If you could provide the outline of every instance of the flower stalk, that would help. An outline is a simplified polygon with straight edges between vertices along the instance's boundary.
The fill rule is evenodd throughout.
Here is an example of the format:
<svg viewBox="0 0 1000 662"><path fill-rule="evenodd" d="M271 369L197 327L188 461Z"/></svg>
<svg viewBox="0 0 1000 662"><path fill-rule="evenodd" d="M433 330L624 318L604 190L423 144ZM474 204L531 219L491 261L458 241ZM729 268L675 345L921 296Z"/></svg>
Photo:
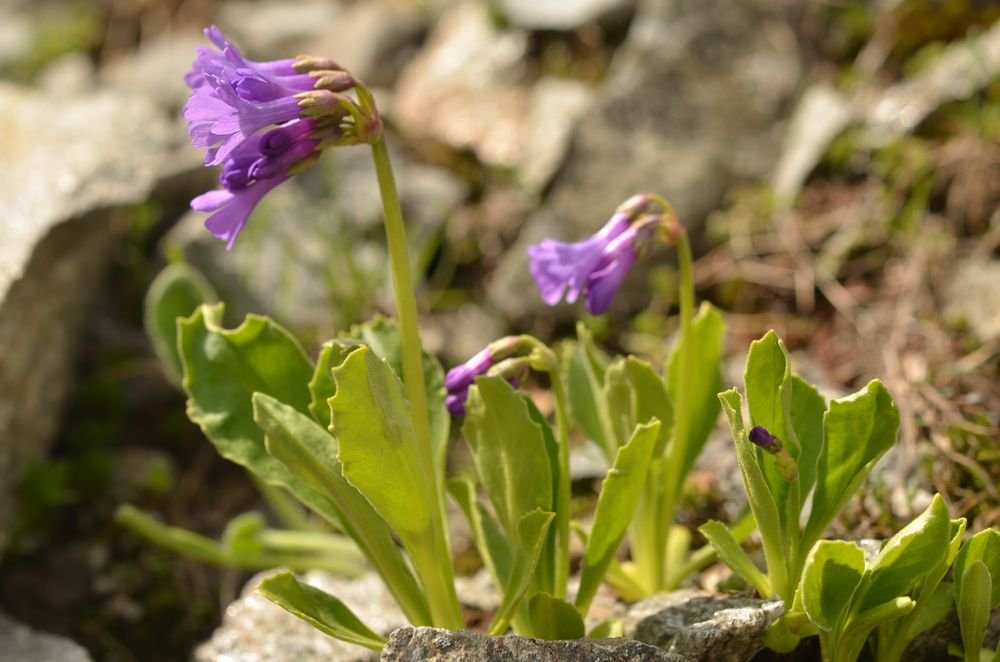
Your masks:
<svg viewBox="0 0 1000 662"><path fill-rule="evenodd" d="M383 207L387 242L393 280L396 308L400 327L403 380L409 403L429 502L436 505L436 515L429 524L430 546L423 558L413 558L428 596L434 622L442 626L457 629L463 625L450 562L451 552L445 525L446 515L442 486L444 468L435 466L431 442L426 391L414 285L410 268L408 245L402 211L386 145L380 134L371 144L372 153ZM359 98L370 100L370 95L361 96L359 84Z"/></svg>

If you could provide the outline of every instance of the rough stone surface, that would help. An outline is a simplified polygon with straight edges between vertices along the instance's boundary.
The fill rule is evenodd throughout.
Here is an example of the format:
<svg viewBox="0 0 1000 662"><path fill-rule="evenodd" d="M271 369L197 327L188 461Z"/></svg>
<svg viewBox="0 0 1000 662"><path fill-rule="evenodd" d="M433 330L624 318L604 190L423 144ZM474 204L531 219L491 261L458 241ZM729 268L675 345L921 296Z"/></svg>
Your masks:
<svg viewBox="0 0 1000 662"><path fill-rule="evenodd" d="M179 111L191 93L184 81L184 76L191 68L197 47L208 48L212 45L201 33L187 33L167 34L142 44L137 52L121 58L102 68L99 77L102 84L142 96L155 102L169 111L178 119L178 124L186 137Z"/></svg>
<svg viewBox="0 0 1000 662"><path fill-rule="evenodd" d="M296 2L292 11L287 2L280 0L250 1L223 2L218 13L218 24L229 38L239 45L242 52L252 59L273 59L290 57L300 53L303 46L320 35L341 17L345 3L338 0L307 0Z"/></svg>
<svg viewBox="0 0 1000 662"><path fill-rule="evenodd" d="M270 573L261 573L248 582L241 598L227 607L222 623L210 640L196 649L192 658L197 662L313 662L332 660L355 662L378 660L378 653L334 639L320 632L307 623L253 592L258 583ZM336 596L351 608L357 616L373 630L385 635L406 624L406 620L378 577L373 574L354 580L338 578L327 573L315 571L305 574L304 581Z"/></svg>
<svg viewBox="0 0 1000 662"><path fill-rule="evenodd" d="M591 94L587 86L571 80L527 80L523 61L529 49L529 34L521 29L498 30L490 20L485 5L477 2L466 2L446 14L435 27L426 45L401 76L391 113L405 135L413 139L437 141L455 149L469 149L488 166L514 169L526 188L537 191L544 187L563 158L571 129L591 104Z"/></svg>
<svg viewBox="0 0 1000 662"><path fill-rule="evenodd" d="M691 662L702 660L706 662L738 662L750 659L762 646L760 635L784 612L781 601L763 601L758 599L721 596L697 590L686 589L655 597L637 603L630 608L624 620L625 636L656 646Z"/></svg>
<svg viewBox="0 0 1000 662"><path fill-rule="evenodd" d="M635 0L561 0L557 2L539 2L535 0L498 0L497 4L506 19L518 27L535 30L572 30L591 22L620 16L631 12L635 5Z"/></svg>
<svg viewBox="0 0 1000 662"><path fill-rule="evenodd" d="M547 641L510 635L492 637L468 631L453 631L431 628L415 628L407 626L393 632L381 656L382 662L501 662L527 660L542 662L682 662L686 659L643 643L626 639Z"/></svg>
<svg viewBox="0 0 1000 662"><path fill-rule="evenodd" d="M429 28L431 13L408 0L367 0L350 4L337 19L326 26L325 30L307 43L297 47L296 51L330 57L369 86L388 87L394 83L399 74L412 57L420 39ZM390 15L393 20L385 20Z"/></svg>
<svg viewBox="0 0 1000 662"><path fill-rule="evenodd" d="M0 662L91 662L91 657L85 649L70 640L51 634L39 632L11 620L0 612Z"/></svg>
<svg viewBox="0 0 1000 662"><path fill-rule="evenodd" d="M166 170L172 145L167 124L153 104L138 98L111 93L67 97L56 107L42 95L10 85L0 85L0 151L4 156L0 186L0 200L4 200L4 213L0 221L0 549L12 516L12 497L24 464L45 451L58 424L60 408L71 380L72 355L79 326L91 295L106 266L113 239L112 223L123 223L122 208L143 201Z"/></svg>
<svg viewBox="0 0 1000 662"><path fill-rule="evenodd" d="M983 342L988 342L1000 337L1000 311L997 307L996 303L1000 294L1000 260L976 259L969 259L958 264L951 284L949 288L945 312L946 317L954 322L967 324L971 331Z"/></svg>
<svg viewBox="0 0 1000 662"><path fill-rule="evenodd" d="M735 183L765 177L773 170L783 135L782 119L801 79L801 68L795 37L786 20L787 8L781 3L759 0L731 4L722 0L642 0L624 45L594 106L575 127L565 164L552 181L547 203L532 219L493 277L487 300L510 318L521 319L543 309L541 298L522 296L533 287L526 266L526 246L548 236L564 240L579 240L599 229L620 202L638 191L653 191L668 197L687 226L697 226L708 213L720 206L725 191Z"/></svg>

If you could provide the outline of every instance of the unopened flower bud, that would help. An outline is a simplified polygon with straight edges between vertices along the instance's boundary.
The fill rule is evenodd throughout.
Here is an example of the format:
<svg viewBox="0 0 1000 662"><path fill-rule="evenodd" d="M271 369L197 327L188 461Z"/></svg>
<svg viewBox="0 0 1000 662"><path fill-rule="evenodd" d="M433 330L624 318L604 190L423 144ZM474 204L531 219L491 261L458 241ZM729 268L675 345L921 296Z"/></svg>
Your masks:
<svg viewBox="0 0 1000 662"><path fill-rule="evenodd" d="M294 70L300 73L309 73L314 71L329 70L343 70L343 68L330 58L310 55L300 55L295 58L293 65Z"/></svg>
<svg viewBox="0 0 1000 662"><path fill-rule="evenodd" d="M315 80L314 85L314 89L322 89L334 92L342 92L352 88L358 83L350 73L340 70L316 70L309 73Z"/></svg>
<svg viewBox="0 0 1000 662"><path fill-rule="evenodd" d="M748 437L751 442L765 451L771 454L777 454L783 447L779 439L773 435L765 428L761 426L756 426L749 432Z"/></svg>
<svg viewBox="0 0 1000 662"><path fill-rule="evenodd" d="M647 194L637 194L632 196L617 207L616 214L621 214L633 220L643 213L647 212L653 204L653 198Z"/></svg>
<svg viewBox="0 0 1000 662"><path fill-rule="evenodd" d="M326 90L313 90L296 95L301 116L319 120L326 119L340 119L350 114L345 104L353 103L350 99L342 95Z"/></svg>

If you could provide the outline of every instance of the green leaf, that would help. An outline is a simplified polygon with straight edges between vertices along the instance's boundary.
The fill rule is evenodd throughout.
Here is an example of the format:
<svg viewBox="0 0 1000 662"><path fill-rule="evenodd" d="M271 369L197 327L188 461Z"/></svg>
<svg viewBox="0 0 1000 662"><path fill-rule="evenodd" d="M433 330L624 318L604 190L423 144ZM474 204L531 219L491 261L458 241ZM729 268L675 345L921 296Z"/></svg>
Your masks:
<svg viewBox="0 0 1000 662"><path fill-rule="evenodd" d="M756 589L759 595L769 595L771 591L767 577L762 573L744 551L730 529L720 522L715 520L710 520L698 528L705 537L720 558L728 567L748 584Z"/></svg>
<svg viewBox="0 0 1000 662"><path fill-rule="evenodd" d="M904 617L915 609L915 602L909 597L903 596L875 606L855 616L851 616L840 634L837 644L839 652L834 659L855 660L859 657L873 630Z"/></svg>
<svg viewBox="0 0 1000 662"><path fill-rule="evenodd" d="M801 502L800 510L816 480L818 460L823 448L823 418L826 411L826 402L815 387L794 374L791 378L791 422L800 446L799 455L796 459L798 465Z"/></svg>
<svg viewBox="0 0 1000 662"><path fill-rule="evenodd" d="M604 390L616 439L616 445L621 446L627 443L637 425L649 423L654 417L661 422L660 434L653 452L654 457L662 456L671 431L673 415L672 405L663 381L646 361L631 356L613 362L606 371Z"/></svg>
<svg viewBox="0 0 1000 662"><path fill-rule="evenodd" d="M564 367L570 409L573 417L583 430L585 434L603 450L606 458L610 462L617 448L611 425L607 403L603 395L603 387L605 376L605 369L593 344L592 336L581 322L577 326L578 341L569 345L565 351L569 355L560 362Z"/></svg>
<svg viewBox="0 0 1000 662"><path fill-rule="evenodd" d="M619 357L609 365L605 375L602 395L607 404L608 416L613 437L615 449L624 445L636 424L633 406L632 390L626 374L624 357Z"/></svg>
<svg viewBox="0 0 1000 662"><path fill-rule="evenodd" d="M789 437L786 427L785 412L790 409L792 391L787 386L791 378L790 366L787 351L775 332L771 330L760 339L752 342L750 348L744 375L744 380L748 407L753 426L762 426L787 444ZM797 456L794 448L788 448L793 457Z"/></svg>
<svg viewBox="0 0 1000 662"><path fill-rule="evenodd" d="M296 490L307 487L320 493L334 505L342 528L356 543L375 568L412 622L430 625L430 611L423 594L393 538L390 528L365 497L343 477L337 455L338 449L337 440L325 429L309 417L265 394L257 393L253 399L255 421L266 434L267 450L296 476Z"/></svg>
<svg viewBox="0 0 1000 662"><path fill-rule="evenodd" d="M543 592L535 594L529 602L529 612L533 636L547 640L563 640L578 639L585 636L585 628L583 618L574 606L565 601Z"/></svg>
<svg viewBox="0 0 1000 662"><path fill-rule="evenodd" d="M915 610L911 616L916 616L910 624L906 632L909 639L913 638L937 624L951 611L954 603L954 586L950 583L939 583L930 595L923 595L918 603L919 613Z"/></svg>
<svg viewBox="0 0 1000 662"><path fill-rule="evenodd" d="M791 424L791 409L792 387L789 357L783 343L772 329L760 339L751 343L744 375L747 400L752 426L762 426L781 440L791 457L797 459L799 452L799 445ZM776 501L783 531L797 527L801 498L796 503L788 504L792 484L781 476L776 463L776 458L755 447L754 451L761 469Z"/></svg>
<svg viewBox="0 0 1000 662"><path fill-rule="evenodd" d="M811 550L804 566L800 589L803 606L811 622L824 631L831 632L842 622L856 590L861 582L865 567L863 551L853 542L823 540L817 543Z"/></svg>
<svg viewBox="0 0 1000 662"><path fill-rule="evenodd" d="M494 615L488 631L492 635L499 635L506 629L512 615L520 603L530 584L543 547L548 529L554 517L554 513L536 509L522 516L518 522L517 531L511 546L513 554L510 573L502 584L503 592L501 603Z"/></svg>
<svg viewBox="0 0 1000 662"><path fill-rule="evenodd" d="M484 376L476 379L475 385L470 389L466 407L466 417L462 431L471 448L478 475L508 539L514 540L519 520L526 514L536 509L551 510L553 501L552 471L541 426L533 419L524 398L501 376Z"/></svg>
<svg viewBox="0 0 1000 662"><path fill-rule="evenodd" d="M619 638L624 637L624 627L622 619L609 619L599 623L587 634L587 638L594 639L598 639Z"/></svg>
<svg viewBox="0 0 1000 662"><path fill-rule="evenodd" d="M721 364L724 348L725 325L721 314L707 302L703 302L692 322L692 334L685 344L680 343L674 347L668 359L666 373L667 389L673 402L676 402L680 378L680 352L689 352L692 365L696 367L689 385L688 412L674 412L672 438L677 442L678 421L686 415L690 424L688 428L687 440L682 442L684 450L679 476L686 476L703 448L717 421L720 409L718 394L722 387Z"/></svg>
<svg viewBox="0 0 1000 662"><path fill-rule="evenodd" d="M990 601L991 607L1000 606L1000 531L995 528L990 528L979 532L968 541L956 557L954 565L954 575L956 579L956 598L961 599L962 586L957 579L962 577L969 563L976 560L982 561L993 578L993 583Z"/></svg>
<svg viewBox="0 0 1000 662"><path fill-rule="evenodd" d="M582 614L586 613L608 566L613 558L630 522L641 495L652 453L660 434L661 423L654 418L649 424L637 426L629 442L618 450L614 463L603 482L584 556L578 593L575 604Z"/></svg>
<svg viewBox="0 0 1000 662"><path fill-rule="evenodd" d="M424 465L420 457L412 422L401 382L384 359L379 358L368 348L363 346L351 352L342 364L333 370L337 388L336 395L329 400L332 413L332 426L339 443L338 458L341 462L343 475L371 504L375 510L401 538L408 549L419 547L430 529L432 516L437 507L429 498L428 479L420 470Z"/></svg>
<svg viewBox="0 0 1000 662"><path fill-rule="evenodd" d="M329 428L331 423L331 414L328 400L336 394L336 387L332 374L333 368L343 363L350 351L349 347L330 341L322 346L314 371L313 376L309 383L310 397L309 410L313 417L325 428Z"/></svg>
<svg viewBox="0 0 1000 662"><path fill-rule="evenodd" d="M223 304L212 306L203 306L191 317L178 323L179 338L178 345L184 367L183 387L189 396L187 410L189 418L199 426L222 456L248 469L266 483L287 488L300 500L335 524L339 521L335 510L327 498L301 483L281 462L271 456L265 448L264 433L253 421L252 395L257 392L269 395L308 416L310 395L307 385L312 375L312 367L301 348L291 335L265 317L250 316L235 330L226 330L219 326L223 311Z"/></svg>
<svg viewBox="0 0 1000 662"><path fill-rule="evenodd" d="M468 520L479 555L499 590L503 593L506 582L510 576L513 552L510 545L494 519L478 501L476 497L476 487L471 477L463 476L449 481L448 489Z"/></svg>
<svg viewBox="0 0 1000 662"><path fill-rule="evenodd" d="M847 397L832 401L824 417L824 443L818 462L816 487L813 499L813 505L803 538L803 549L807 548L820 537L830 522L843 508L856 491L877 460L895 443L900 421L899 413L889 393L878 380L873 380L863 389Z"/></svg>
<svg viewBox="0 0 1000 662"><path fill-rule="evenodd" d="M223 532L221 543L224 548L232 554L249 556L261 553L263 548L258 539L260 533L266 528L266 524L262 516L256 512L248 512L235 517L228 522Z"/></svg>
<svg viewBox="0 0 1000 662"><path fill-rule="evenodd" d="M742 417L742 398L735 388L717 395L727 416L736 449L737 458L747 495L749 505L762 539L769 576L772 580L771 590L776 591L777 587L773 585L774 573L783 573L785 561L783 557L781 527L777 505L758 463L754 445L748 440Z"/></svg>
<svg viewBox="0 0 1000 662"><path fill-rule="evenodd" d="M335 597L321 590L298 581L291 573L284 572L264 579L255 591L289 612L306 621L324 633L337 639L381 652L386 640L366 626L346 605Z"/></svg>
<svg viewBox="0 0 1000 662"><path fill-rule="evenodd" d="M925 511L892 537L876 556L868 570L869 577L863 597L858 601L855 610L860 612L907 594L947 557L949 549L951 522L947 508L939 494L935 496Z"/></svg>
<svg viewBox="0 0 1000 662"><path fill-rule="evenodd" d="M986 636L986 627L990 621L990 594L993 589L993 581L985 563L977 559L968 564L961 578L961 589L958 602L958 622L962 632L962 644L967 652L980 650L983 646L983 640Z"/></svg>
<svg viewBox="0 0 1000 662"><path fill-rule="evenodd" d="M200 305L217 301L217 297L212 287L199 272L187 264L168 264L152 282L146 296L144 306L144 326L153 348L163 367L165 376L179 388L183 375L183 367L178 348L177 320L191 316Z"/></svg>
<svg viewBox="0 0 1000 662"><path fill-rule="evenodd" d="M443 490L445 458L449 436L451 417L443 405L447 394L444 388L444 372L439 361L425 350L422 354L432 448L434 456L434 465L437 469L439 484ZM377 316L375 319L353 327L350 332L337 338L334 343L341 345L348 352L360 345L366 345L380 358L385 359L396 375L402 375L402 359L401 340L397 321Z"/></svg>

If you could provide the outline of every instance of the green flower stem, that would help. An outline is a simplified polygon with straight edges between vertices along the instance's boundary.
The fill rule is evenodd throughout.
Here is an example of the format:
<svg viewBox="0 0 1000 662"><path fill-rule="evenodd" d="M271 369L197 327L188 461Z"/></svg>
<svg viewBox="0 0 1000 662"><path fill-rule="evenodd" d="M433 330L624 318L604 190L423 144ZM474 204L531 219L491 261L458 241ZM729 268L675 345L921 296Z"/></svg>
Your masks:
<svg viewBox="0 0 1000 662"><path fill-rule="evenodd" d="M787 595L779 596L789 605L793 598L801 576L802 569L799 562L801 533L799 525L800 511L800 480L796 477L790 484L786 505L787 510L786 519L787 530L785 536L787 547L785 554L787 580L786 587Z"/></svg>
<svg viewBox="0 0 1000 662"><path fill-rule="evenodd" d="M557 369L549 373L555 398L559 471L556 501L556 519L555 523L559 541L555 561L555 576L554 597L565 599L569 569L570 509L569 434L568 402L561 375L562 371Z"/></svg>
<svg viewBox="0 0 1000 662"><path fill-rule="evenodd" d="M691 340L694 309L693 257L687 233L682 227L677 236L677 257L680 275L679 290L680 309L679 368L679 379L674 403L674 421L673 438L668 448L664 470L664 479L658 516L658 532L661 540L659 548L666 549L677 504L680 498L685 477L682 472L689 441L691 424L690 386L694 367L689 349ZM657 589L662 588L664 569L660 567L657 572ZM667 202L661 201L667 210L674 212Z"/></svg>
<svg viewBox="0 0 1000 662"><path fill-rule="evenodd" d="M436 505L436 514L429 523L430 548L413 561L427 593L434 623L438 626L457 629L464 625L454 585L450 547L444 522L446 518L442 484L444 472L435 465L431 441L421 343L418 330L415 292L412 280L404 221L387 148L383 139L380 135L371 145L384 212L385 224L401 337L401 349L404 385L411 407L412 418L429 502Z"/></svg>
<svg viewBox="0 0 1000 662"><path fill-rule="evenodd" d="M330 535L311 532L297 532L261 531L255 539L263 549L254 553L237 553L216 541L181 528L167 525L128 504L118 508L115 518L117 522L160 547L202 562L232 568L258 570L282 566L298 571L321 569L345 576L359 576L364 568L364 559L354 543Z"/></svg>

